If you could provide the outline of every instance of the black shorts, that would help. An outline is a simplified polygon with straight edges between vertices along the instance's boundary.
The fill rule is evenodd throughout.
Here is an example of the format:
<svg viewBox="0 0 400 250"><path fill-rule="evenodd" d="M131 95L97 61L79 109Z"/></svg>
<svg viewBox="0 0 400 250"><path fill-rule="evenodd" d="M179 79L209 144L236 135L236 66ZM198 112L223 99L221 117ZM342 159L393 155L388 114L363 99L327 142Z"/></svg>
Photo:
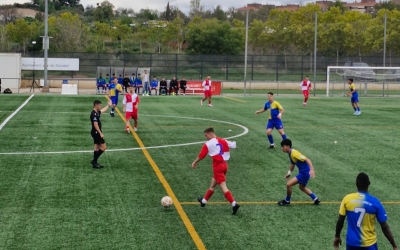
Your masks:
<svg viewBox="0 0 400 250"><path fill-rule="evenodd" d="M91 135L93 139L95 145L98 145L105 144L105 142L104 138L101 138L99 133L95 132L91 132Z"/></svg>
<svg viewBox="0 0 400 250"><path fill-rule="evenodd" d="M180 89L186 89L187 88L186 85L184 86L180 86Z"/></svg>

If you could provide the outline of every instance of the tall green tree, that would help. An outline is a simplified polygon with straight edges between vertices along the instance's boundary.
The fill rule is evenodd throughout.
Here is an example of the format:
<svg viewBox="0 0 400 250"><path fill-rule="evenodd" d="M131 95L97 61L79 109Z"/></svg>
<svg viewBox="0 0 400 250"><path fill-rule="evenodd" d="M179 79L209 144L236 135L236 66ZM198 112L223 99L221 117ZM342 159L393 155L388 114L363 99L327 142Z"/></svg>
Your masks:
<svg viewBox="0 0 400 250"><path fill-rule="evenodd" d="M177 18L167 25L165 32L165 40L169 41L171 47L175 47L177 50L178 55L181 51L182 45L184 38L185 29L183 20L181 18Z"/></svg>
<svg viewBox="0 0 400 250"><path fill-rule="evenodd" d="M239 30L232 28L229 22L222 22L215 19L209 19L201 21L199 24L195 18L194 23L191 22L188 26L188 31L186 37L188 44L187 52L193 54L238 54L243 51L244 45L244 38L242 34Z"/></svg>
<svg viewBox="0 0 400 250"><path fill-rule="evenodd" d="M95 21L104 22L111 22L111 21L114 17L114 5L108 1L104 1L99 4L97 4L97 6L94 11L94 17Z"/></svg>

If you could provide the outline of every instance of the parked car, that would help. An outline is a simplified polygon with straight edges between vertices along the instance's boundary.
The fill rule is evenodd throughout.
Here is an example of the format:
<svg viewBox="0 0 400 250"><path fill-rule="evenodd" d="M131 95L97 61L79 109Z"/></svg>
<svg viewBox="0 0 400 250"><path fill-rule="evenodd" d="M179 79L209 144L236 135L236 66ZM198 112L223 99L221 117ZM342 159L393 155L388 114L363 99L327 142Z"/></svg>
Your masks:
<svg viewBox="0 0 400 250"><path fill-rule="evenodd" d="M353 62L349 61L344 64L344 66L349 67L365 67L365 69L359 69L361 68L353 69L344 69L344 73L343 75L344 79L353 78L355 82L356 81L368 81L368 82L372 81L376 81L376 73L371 69L367 63L361 62Z"/></svg>

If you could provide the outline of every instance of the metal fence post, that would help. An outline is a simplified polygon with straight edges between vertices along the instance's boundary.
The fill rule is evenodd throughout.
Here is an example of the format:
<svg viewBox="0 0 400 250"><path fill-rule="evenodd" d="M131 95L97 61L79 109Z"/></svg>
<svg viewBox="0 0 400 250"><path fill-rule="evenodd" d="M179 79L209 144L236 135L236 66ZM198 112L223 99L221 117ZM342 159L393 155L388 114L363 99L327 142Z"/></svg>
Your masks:
<svg viewBox="0 0 400 250"><path fill-rule="evenodd" d="M149 56L149 66L151 69L152 65L152 53L150 53Z"/></svg>
<svg viewBox="0 0 400 250"><path fill-rule="evenodd" d="M279 77L278 74L279 76L279 71L278 66L279 68L278 63L278 56L276 59L276 81L280 80L279 79Z"/></svg>
<svg viewBox="0 0 400 250"><path fill-rule="evenodd" d="M178 75L178 54L175 54L175 77L179 76Z"/></svg>
<svg viewBox="0 0 400 250"><path fill-rule="evenodd" d="M199 61L201 61L200 70L200 80L203 79L203 57L204 56L200 55L201 60Z"/></svg>
<svg viewBox="0 0 400 250"><path fill-rule="evenodd" d="M301 59L301 79L299 80L303 80L304 78L304 70L303 65L304 61L304 57L302 54Z"/></svg>
<svg viewBox="0 0 400 250"><path fill-rule="evenodd" d="M254 78L254 55L252 55L251 60L252 60L251 63L251 79L253 82Z"/></svg>
<svg viewBox="0 0 400 250"><path fill-rule="evenodd" d="M228 76L229 72L228 67L229 67L228 58L227 56L225 59L226 66L225 64L225 77L226 79L224 80L228 80Z"/></svg>

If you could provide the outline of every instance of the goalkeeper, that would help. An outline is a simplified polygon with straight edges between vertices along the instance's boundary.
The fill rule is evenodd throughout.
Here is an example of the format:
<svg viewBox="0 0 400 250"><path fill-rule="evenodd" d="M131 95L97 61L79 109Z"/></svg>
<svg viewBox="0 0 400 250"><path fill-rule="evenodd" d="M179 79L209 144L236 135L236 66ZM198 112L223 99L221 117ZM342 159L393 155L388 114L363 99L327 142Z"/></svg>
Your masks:
<svg viewBox="0 0 400 250"><path fill-rule="evenodd" d="M353 79L348 79L348 83L350 86L350 90L347 94L347 96L351 96L351 103L353 108L355 112L356 113L352 114L357 116L362 114L361 113L359 105L358 93L355 87L355 84L353 83Z"/></svg>

